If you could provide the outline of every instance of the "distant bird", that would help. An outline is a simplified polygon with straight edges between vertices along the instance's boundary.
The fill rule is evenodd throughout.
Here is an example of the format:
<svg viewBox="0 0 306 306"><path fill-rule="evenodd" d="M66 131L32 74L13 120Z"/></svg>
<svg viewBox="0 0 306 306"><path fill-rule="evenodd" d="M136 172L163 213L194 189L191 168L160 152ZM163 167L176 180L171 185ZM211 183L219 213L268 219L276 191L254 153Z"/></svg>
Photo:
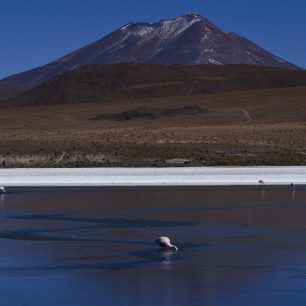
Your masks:
<svg viewBox="0 0 306 306"><path fill-rule="evenodd" d="M259 184L265 185L263 184L265 184L263 180L259 180Z"/></svg>
<svg viewBox="0 0 306 306"><path fill-rule="evenodd" d="M170 239L167 237L160 237L155 240L155 241L160 247L164 248L175 249L173 250L178 251L178 248L174 245L172 245Z"/></svg>
<svg viewBox="0 0 306 306"><path fill-rule="evenodd" d="M0 194L5 194L6 193L6 189L5 188L1 186L0 189Z"/></svg>

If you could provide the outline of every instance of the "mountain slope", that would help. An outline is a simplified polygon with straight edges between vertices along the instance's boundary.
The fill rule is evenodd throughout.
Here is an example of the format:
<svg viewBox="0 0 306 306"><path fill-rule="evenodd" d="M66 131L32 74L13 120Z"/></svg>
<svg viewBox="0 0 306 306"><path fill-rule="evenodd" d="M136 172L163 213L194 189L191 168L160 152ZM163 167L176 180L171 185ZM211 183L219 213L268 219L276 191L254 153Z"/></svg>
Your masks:
<svg viewBox="0 0 306 306"><path fill-rule="evenodd" d="M91 64L107 64L129 62L142 62L164 64L214 64L218 65L235 64L247 64L296 69L297 67L271 54L250 41L235 34L224 32L202 16L192 13L172 19L160 21L155 23L129 23L98 41L46 65L26 72L9 77L0 82L9 83L24 87L31 88L55 76L67 71Z"/></svg>
<svg viewBox="0 0 306 306"><path fill-rule="evenodd" d="M91 65L67 72L48 81L24 93L9 100L0 102L0 106L22 106L79 103L98 102L120 100L152 98L176 96L187 96L206 93L269 88L279 88L301 86L306 86L306 71L300 70L292 70L249 65L166 65L131 63L124 64L98 65Z"/></svg>
<svg viewBox="0 0 306 306"><path fill-rule="evenodd" d="M13 84L1 83L0 81L0 100L3 100L8 98L13 97L24 91L24 88L19 87Z"/></svg>

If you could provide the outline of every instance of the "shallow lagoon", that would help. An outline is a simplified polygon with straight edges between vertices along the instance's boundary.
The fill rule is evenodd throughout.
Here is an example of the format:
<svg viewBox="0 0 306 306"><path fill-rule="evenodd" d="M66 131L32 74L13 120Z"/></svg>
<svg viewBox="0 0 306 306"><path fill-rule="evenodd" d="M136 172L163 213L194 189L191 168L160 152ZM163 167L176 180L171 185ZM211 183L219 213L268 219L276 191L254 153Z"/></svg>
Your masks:
<svg viewBox="0 0 306 306"><path fill-rule="evenodd" d="M8 194L0 196L1 213L0 232L0 292L2 305L212 305L279 305L304 305L306 300L306 188L248 187L243 188L227 187L182 187L76 188L10 188ZM180 249L178 253L160 251L153 241L159 235L168 235Z"/></svg>

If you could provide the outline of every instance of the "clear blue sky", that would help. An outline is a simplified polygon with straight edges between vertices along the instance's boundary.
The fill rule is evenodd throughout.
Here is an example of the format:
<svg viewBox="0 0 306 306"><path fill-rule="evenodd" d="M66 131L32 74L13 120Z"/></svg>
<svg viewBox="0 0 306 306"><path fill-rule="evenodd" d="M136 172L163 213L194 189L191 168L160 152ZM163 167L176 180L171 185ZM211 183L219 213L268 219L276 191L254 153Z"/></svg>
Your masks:
<svg viewBox="0 0 306 306"><path fill-rule="evenodd" d="M144 0L2 0L0 10L0 37L1 41L0 56L0 78L44 64L80 47L97 40L125 23L132 21L145 21L150 22L177 16L189 12L196 12L202 14L224 30L234 32L252 40L273 53L296 64L306 68L306 0L300 0Z"/></svg>

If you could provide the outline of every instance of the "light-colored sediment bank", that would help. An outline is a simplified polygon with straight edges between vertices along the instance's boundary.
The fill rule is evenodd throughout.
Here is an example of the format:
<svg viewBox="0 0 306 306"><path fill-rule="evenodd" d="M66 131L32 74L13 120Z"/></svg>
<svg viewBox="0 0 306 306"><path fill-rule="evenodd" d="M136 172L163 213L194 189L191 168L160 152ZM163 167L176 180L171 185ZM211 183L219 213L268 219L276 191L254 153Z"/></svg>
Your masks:
<svg viewBox="0 0 306 306"><path fill-rule="evenodd" d="M215 186L238 185L258 185L260 180L269 185L289 185L293 183L296 185L306 184L306 167L199 167L197 168L82 168L70 169L66 168L62 169L0 169L0 185L7 186L90 186Z"/></svg>

